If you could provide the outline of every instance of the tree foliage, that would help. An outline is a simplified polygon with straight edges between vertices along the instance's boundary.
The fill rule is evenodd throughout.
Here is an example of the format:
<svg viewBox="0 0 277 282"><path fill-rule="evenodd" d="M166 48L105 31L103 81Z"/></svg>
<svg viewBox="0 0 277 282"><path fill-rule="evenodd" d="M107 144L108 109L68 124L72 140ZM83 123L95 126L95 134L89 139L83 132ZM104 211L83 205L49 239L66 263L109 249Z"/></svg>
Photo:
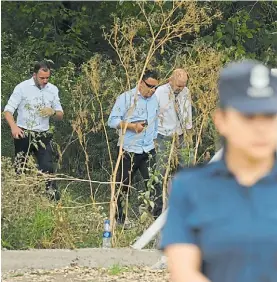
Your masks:
<svg viewBox="0 0 277 282"><path fill-rule="evenodd" d="M46 58L54 62L51 80L60 90L61 101L65 112L65 119L61 122L52 121L54 133L57 169L63 179L61 186L66 189L67 204L82 205L92 200L94 212L102 209L95 206L99 202L106 203L104 210L108 213L108 203L113 201L107 181L111 180L116 164L116 151L117 135L114 131L107 128L106 121L116 98L122 92L135 86L146 68L157 69L161 76L161 83L166 82L174 68L182 67L188 70L190 76L189 87L191 91L194 111L194 130L195 162L202 162L206 160L206 156L214 153L216 132L211 121L211 114L217 102L217 79L219 70L223 63L234 59L249 58L258 59L273 67L277 67L277 9L276 2L259 2L239 1L235 2L177 1L114 1L79 2L68 1L42 2L32 1L20 2L2 2L2 107L5 105L16 84L30 77L34 61ZM77 224L80 218L71 218L72 212L66 212L59 206L60 210L55 209L59 224L52 222L45 246L57 246L86 245L83 241L78 243L77 235L70 228L67 242L62 243L64 223L59 222L60 214L68 219L67 224L73 221ZM13 143L7 123L2 122L2 155L9 157L13 156ZM42 212L47 219L53 210L46 208L36 216L35 204L31 218L39 219ZM104 218L101 211L93 235L98 241L99 223ZM137 234L124 236L123 244L127 245ZM10 233L15 227L6 222L4 234ZM11 210L7 193L3 211ZM14 191L14 186L9 182L3 192ZM134 215L138 217L138 203L134 201ZM22 246L14 242L17 235L11 236L14 246ZM90 212L90 207L85 207L86 219ZM88 236L82 231L81 236L85 241ZM66 182L65 177L70 177L70 183ZM40 237L38 245L45 239ZM28 225L32 230L33 226L29 221ZM80 182L81 177L87 181Z"/></svg>

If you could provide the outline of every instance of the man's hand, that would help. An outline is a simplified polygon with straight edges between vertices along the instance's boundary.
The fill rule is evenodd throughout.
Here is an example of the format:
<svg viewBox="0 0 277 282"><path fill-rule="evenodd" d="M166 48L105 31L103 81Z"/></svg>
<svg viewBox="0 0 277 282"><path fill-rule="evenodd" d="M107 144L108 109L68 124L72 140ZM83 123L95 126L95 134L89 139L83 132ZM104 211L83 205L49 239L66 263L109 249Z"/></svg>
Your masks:
<svg viewBox="0 0 277 282"><path fill-rule="evenodd" d="M138 133L142 132L144 130L146 123L145 121L141 122L133 122L131 123L122 121L119 125L118 128L120 128L122 130L127 129L135 132ZM125 134L125 131L124 132Z"/></svg>
<svg viewBox="0 0 277 282"><path fill-rule="evenodd" d="M23 138L24 136L24 131L16 125L12 126L14 127L11 127L12 136L16 139L19 139L20 137Z"/></svg>
<svg viewBox="0 0 277 282"><path fill-rule="evenodd" d="M49 107L47 107L40 109L40 110L39 112L41 117L49 117L55 114L55 110Z"/></svg>
<svg viewBox="0 0 277 282"><path fill-rule="evenodd" d="M183 278L186 279L181 281L186 281L191 282L189 281L198 282L212 282L209 279L202 274L200 273L194 273L196 274L191 274L190 276L190 273L187 277Z"/></svg>
<svg viewBox="0 0 277 282"><path fill-rule="evenodd" d="M139 123L134 123L134 130L136 133L140 133L144 130L145 124L145 122L137 122Z"/></svg>

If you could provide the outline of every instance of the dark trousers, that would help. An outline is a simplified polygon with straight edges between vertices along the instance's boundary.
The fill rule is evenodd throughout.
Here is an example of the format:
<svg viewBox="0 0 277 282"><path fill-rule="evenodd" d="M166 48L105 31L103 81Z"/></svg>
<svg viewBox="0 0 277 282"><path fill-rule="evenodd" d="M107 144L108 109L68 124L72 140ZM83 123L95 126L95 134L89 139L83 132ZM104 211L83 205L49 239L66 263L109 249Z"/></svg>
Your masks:
<svg viewBox="0 0 277 282"><path fill-rule="evenodd" d="M25 137L18 139L14 139L15 151L15 163L17 172L21 173L27 165L28 157L32 154L34 154L37 160L39 170L46 173L54 173L53 161L52 156L53 156L53 152L51 144L52 135L46 132L39 133L35 132L25 131ZM54 181L46 181L46 187L47 189L51 188L56 189L56 185Z"/></svg>
<svg viewBox="0 0 277 282"><path fill-rule="evenodd" d="M147 153L144 152L141 154L130 153L126 151L123 154L118 171L117 176L117 182L122 182L121 190L117 202L117 210L118 208L117 216L120 221L125 221L124 209L122 203L126 194L129 190L128 185L131 185L133 178L135 173L139 170L144 180L145 189L147 189L147 183L150 177L149 172L150 168L154 172L156 161L156 153L154 149ZM154 189L151 189L151 197L154 201L155 206L152 212L154 217L158 217L161 214L163 201L162 200L162 186L158 183L153 183Z"/></svg>

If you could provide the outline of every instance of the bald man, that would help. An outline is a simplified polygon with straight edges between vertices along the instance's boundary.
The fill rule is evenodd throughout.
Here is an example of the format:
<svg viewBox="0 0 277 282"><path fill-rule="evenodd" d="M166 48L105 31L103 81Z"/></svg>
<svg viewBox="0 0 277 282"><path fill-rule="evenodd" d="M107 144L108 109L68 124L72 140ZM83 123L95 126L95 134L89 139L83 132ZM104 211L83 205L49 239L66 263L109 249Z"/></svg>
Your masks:
<svg viewBox="0 0 277 282"><path fill-rule="evenodd" d="M165 172L168 165L168 161L170 150L173 141L173 137L175 134L174 151L175 168L183 167L188 160L187 154L188 144L188 138L187 138L192 127L192 109L189 91L187 87L188 75L184 69L175 69L169 79L168 83L161 86L156 90L155 94L158 100L160 109L159 113L158 134L156 141L157 149L157 171L164 177ZM176 155L177 157L177 163L176 160Z"/></svg>

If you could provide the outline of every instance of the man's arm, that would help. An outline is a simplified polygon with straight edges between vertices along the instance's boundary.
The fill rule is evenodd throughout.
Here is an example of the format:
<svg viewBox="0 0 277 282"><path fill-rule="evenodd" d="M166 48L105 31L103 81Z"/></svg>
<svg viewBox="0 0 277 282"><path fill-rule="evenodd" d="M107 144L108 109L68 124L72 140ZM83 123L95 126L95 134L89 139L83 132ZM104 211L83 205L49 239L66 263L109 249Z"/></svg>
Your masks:
<svg viewBox="0 0 277 282"><path fill-rule="evenodd" d="M20 88L19 86L16 86L12 94L9 99L7 104L4 109L4 116L10 127L11 128L12 136L17 139L24 136L24 134L23 130L18 127L14 119L13 115L15 111L18 107L21 101L22 97L21 93Z"/></svg>
<svg viewBox="0 0 277 282"><path fill-rule="evenodd" d="M12 114L13 113L11 113L7 111L5 111L4 114L4 116L9 125L11 129L12 135L15 139L18 139L19 137L23 138L24 136L24 131L16 125L14 118Z"/></svg>
<svg viewBox="0 0 277 282"><path fill-rule="evenodd" d="M171 274L173 282L210 282L201 272L202 257L200 249L197 243L197 235L189 223L189 217L193 211L191 207L190 197L189 196L191 192L191 180L189 176L185 175L177 175L172 182L172 187L169 199L169 205L166 223L163 229L162 234L161 248L165 251L165 253L168 258L168 262L169 270Z"/></svg>
<svg viewBox="0 0 277 282"><path fill-rule="evenodd" d="M136 132L138 133L142 131L144 127L142 122L134 123L127 122L128 116L125 120L125 116L128 110L128 106L126 102L126 95L128 94L122 93L117 99L109 117L108 122L108 126L115 129L121 129L124 131L125 128Z"/></svg>
<svg viewBox="0 0 277 282"><path fill-rule="evenodd" d="M15 127L16 126L17 126L13 116L13 114L8 111L4 111L4 116L10 127L11 128Z"/></svg>
<svg viewBox="0 0 277 282"><path fill-rule="evenodd" d="M54 110L55 111L54 116L57 120L62 120L64 115L64 114L61 104L60 100L59 95L58 89L55 90L57 91L55 97L55 98L52 104L52 107Z"/></svg>
<svg viewBox="0 0 277 282"><path fill-rule="evenodd" d="M126 129L130 130L135 131L137 132L138 128L137 129L138 123L131 123L123 121L121 121L118 126L117 129L122 129L123 131L126 126Z"/></svg>
<svg viewBox="0 0 277 282"><path fill-rule="evenodd" d="M200 271L202 261L201 260L201 253L200 249L196 246L191 244L192 245L186 244L174 244L176 245L171 245L166 248L165 253L168 259L168 267L171 274L171 278L173 282L212 282L206 278Z"/></svg>

